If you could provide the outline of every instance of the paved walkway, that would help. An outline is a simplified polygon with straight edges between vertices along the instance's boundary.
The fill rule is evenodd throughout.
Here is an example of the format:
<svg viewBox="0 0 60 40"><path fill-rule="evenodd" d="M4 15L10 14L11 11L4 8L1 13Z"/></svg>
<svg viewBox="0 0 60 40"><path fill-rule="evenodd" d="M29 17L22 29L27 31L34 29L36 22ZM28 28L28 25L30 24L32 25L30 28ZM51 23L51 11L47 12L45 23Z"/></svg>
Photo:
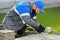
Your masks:
<svg viewBox="0 0 60 40"><path fill-rule="evenodd" d="M38 34L33 34L28 36L22 37L15 39L16 40L60 40L60 35L52 34L45 33L42 33Z"/></svg>

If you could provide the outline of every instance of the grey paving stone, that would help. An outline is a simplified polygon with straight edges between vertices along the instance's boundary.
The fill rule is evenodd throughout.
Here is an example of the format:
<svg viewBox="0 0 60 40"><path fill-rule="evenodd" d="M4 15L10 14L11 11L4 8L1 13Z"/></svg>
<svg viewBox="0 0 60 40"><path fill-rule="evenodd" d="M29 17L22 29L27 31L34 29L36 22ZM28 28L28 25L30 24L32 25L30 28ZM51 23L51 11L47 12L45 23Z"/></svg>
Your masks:
<svg viewBox="0 0 60 40"><path fill-rule="evenodd" d="M23 37L21 37L14 40L60 40L60 35L51 34L45 33L42 33L38 34L34 34Z"/></svg>

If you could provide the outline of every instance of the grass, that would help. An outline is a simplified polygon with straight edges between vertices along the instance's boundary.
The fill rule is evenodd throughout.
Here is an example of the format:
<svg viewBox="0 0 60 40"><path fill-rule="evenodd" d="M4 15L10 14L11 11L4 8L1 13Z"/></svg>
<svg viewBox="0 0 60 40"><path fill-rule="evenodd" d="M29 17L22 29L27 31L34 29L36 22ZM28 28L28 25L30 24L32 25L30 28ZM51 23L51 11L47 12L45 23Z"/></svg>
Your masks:
<svg viewBox="0 0 60 40"><path fill-rule="evenodd" d="M52 26L52 29L57 31L60 32L60 7L56 7L54 8L47 8L45 9L45 13L43 14L41 13L37 15L37 22L41 24L46 27L50 26L51 28ZM2 14L0 14L0 24L1 24L3 19L5 15L4 13Z"/></svg>
<svg viewBox="0 0 60 40"><path fill-rule="evenodd" d="M57 31L60 32L60 7L57 7L53 8L49 8L45 9L45 14L41 14L36 16L40 18L37 18L37 21L43 25L47 27L48 26L52 27L52 29Z"/></svg>
<svg viewBox="0 0 60 40"><path fill-rule="evenodd" d="M3 18L4 20L5 14L5 13L0 13L0 23L1 25Z"/></svg>

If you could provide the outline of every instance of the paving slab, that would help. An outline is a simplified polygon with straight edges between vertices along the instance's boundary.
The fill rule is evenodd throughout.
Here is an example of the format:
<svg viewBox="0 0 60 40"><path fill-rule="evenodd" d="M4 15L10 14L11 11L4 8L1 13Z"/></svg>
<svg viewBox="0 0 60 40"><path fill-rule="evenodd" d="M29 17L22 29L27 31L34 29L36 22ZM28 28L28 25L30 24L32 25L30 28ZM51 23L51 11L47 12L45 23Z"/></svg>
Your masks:
<svg viewBox="0 0 60 40"><path fill-rule="evenodd" d="M14 39L17 40L60 40L60 35L52 34L45 33L42 33L38 34L33 34L26 36Z"/></svg>

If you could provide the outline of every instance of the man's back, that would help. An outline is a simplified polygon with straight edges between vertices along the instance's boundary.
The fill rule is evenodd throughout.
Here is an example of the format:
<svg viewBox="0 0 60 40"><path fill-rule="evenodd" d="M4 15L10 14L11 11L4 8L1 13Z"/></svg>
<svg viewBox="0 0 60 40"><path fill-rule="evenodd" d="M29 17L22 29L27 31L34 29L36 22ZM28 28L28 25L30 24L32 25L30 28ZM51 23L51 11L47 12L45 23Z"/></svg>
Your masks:
<svg viewBox="0 0 60 40"><path fill-rule="evenodd" d="M24 26L25 22L24 21L21 17L22 13L24 15L22 12L22 11L20 13L19 11L23 9L21 6L27 6L30 8L30 4L32 3L28 2L27 3L25 2L20 2L22 3L17 3L7 14L4 20L3 21L3 25L5 29L15 30L16 31L20 29ZM22 8L18 10L17 11L18 7L17 9L18 6ZM34 13L33 15L29 13L30 15L34 16ZM24 11L26 10L23 10L23 12ZM30 11L32 10L28 10ZM26 7L26 8L27 8L28 7ZM26 13L26 15L27 15L27 14Z"/></svg>

